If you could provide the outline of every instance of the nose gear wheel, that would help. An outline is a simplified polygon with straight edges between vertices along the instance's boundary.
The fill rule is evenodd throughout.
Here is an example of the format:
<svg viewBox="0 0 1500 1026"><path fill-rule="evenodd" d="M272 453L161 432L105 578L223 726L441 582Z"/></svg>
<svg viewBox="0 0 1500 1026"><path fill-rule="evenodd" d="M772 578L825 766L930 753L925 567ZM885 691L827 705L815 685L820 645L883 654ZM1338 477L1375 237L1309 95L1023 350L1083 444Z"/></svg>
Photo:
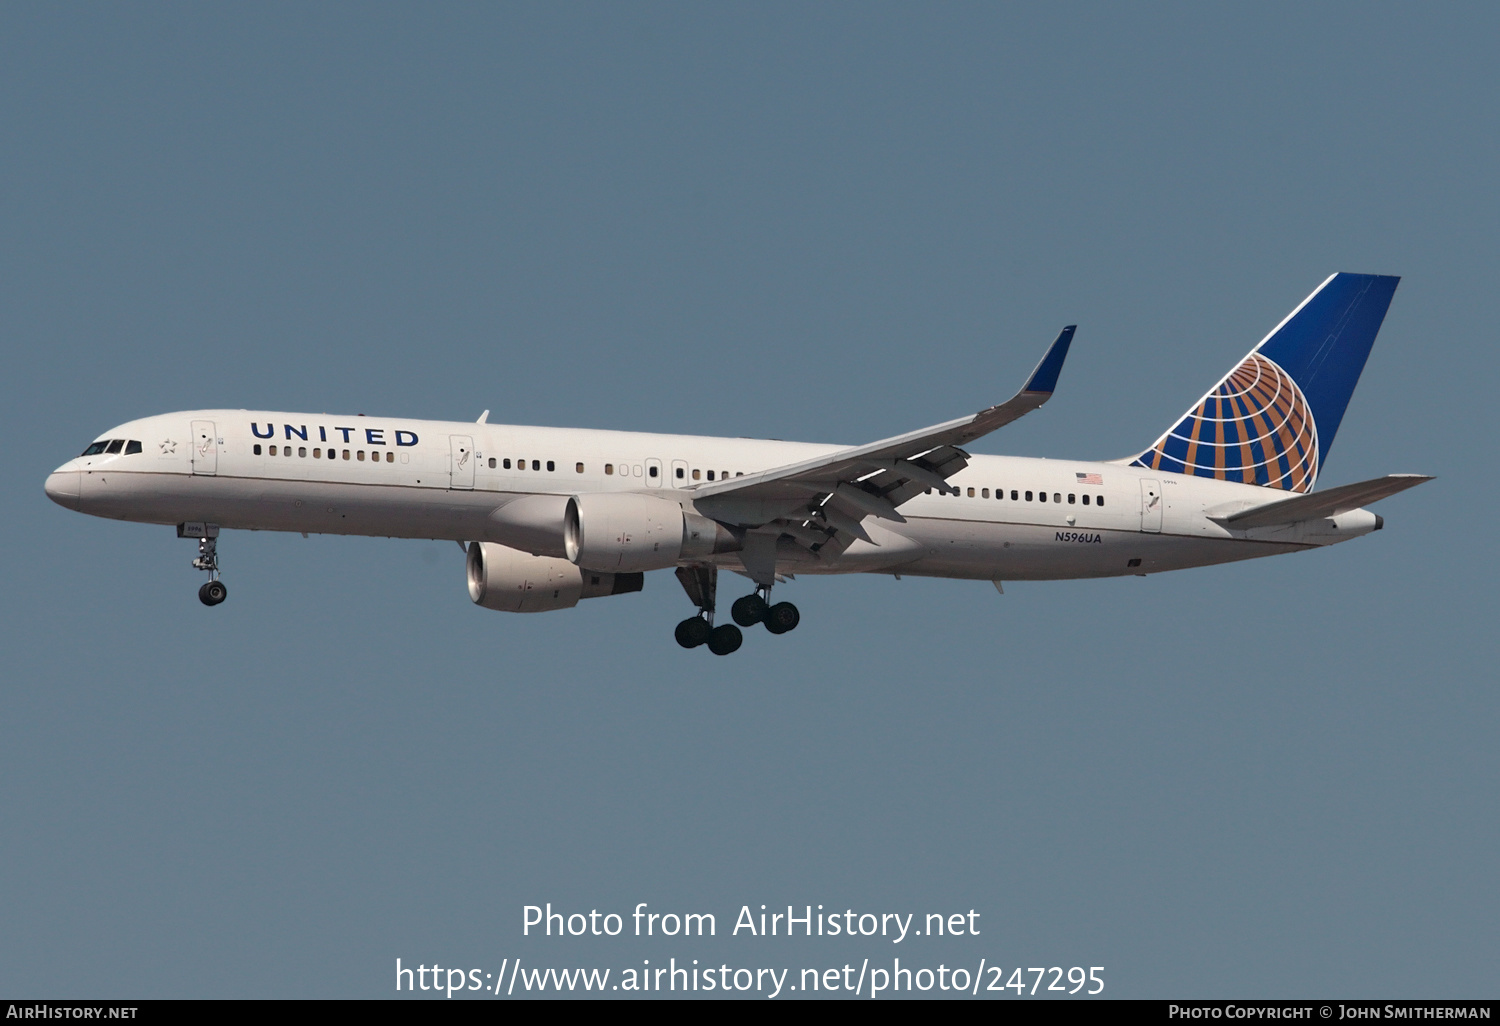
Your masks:
<svg viewBox="0 0 1500 1026"><path fill-rule="evenodd" d="M217 557L217 540L220 530L217 524L193 523L178 524L178 536L198 538L198 555L192 562L192 567L209 573L209 580L199 588L198 597L205 606L215 606L227 599L227 588L219 579L219 567Z"/></svg>

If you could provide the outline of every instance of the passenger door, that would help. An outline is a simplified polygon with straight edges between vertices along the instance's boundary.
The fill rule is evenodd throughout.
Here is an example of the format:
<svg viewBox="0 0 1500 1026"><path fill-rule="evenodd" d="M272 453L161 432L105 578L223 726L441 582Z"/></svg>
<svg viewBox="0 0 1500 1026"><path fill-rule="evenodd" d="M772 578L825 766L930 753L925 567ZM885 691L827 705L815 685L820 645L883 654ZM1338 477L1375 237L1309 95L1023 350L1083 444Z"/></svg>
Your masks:
<svg viewBox="0 0 1500 1026"><path fill-rule="evenodd" d="M209 421L192 421L193 438L190 456L190 473L197 475L215 475L217 464L217 448L216 423Z"/></svg>
<svg viewBox="0 0 1500 1026"><path fill-rule="evenodd" d="M1141 531L1151 533L1160 533L1162 526L1162 508L1163 504L1160 481L1153 479L1141 479Z"/></svg>
<svg viewBox="0 0 1500 1026"><path fill-rule="evenodd" d="M470 490L474 489L475 473L475 461L472 436L452 435L450 439L450 489Z"/></svg>

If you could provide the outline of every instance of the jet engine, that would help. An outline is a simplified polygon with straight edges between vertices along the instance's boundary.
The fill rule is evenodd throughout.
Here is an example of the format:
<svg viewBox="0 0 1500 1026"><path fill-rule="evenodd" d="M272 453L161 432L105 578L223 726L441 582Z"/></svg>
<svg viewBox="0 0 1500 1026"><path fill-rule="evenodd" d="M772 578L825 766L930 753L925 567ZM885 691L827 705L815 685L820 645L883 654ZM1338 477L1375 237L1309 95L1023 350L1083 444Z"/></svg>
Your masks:
<svg viewBox="0 0 1500 1026"><path fill-rule="evenodd" d="M568 499L564 520L564 548L568 561L580 567L617 573L646 571L677 566L680 562L740 549L740 539L722 524L682 508L675 500L638 493L585 493Z"/></svg>
<svg viewBox="0 0 1500 1026"><path fill-rule="evenodd" d="M471 542L467 551L467 577L469 594L475 603L489 609L512 612L540 612L573 607L582 599L641 591L643 586L643 573L612 573L584 570L563 559L533 555L493 542Z"/></svg>

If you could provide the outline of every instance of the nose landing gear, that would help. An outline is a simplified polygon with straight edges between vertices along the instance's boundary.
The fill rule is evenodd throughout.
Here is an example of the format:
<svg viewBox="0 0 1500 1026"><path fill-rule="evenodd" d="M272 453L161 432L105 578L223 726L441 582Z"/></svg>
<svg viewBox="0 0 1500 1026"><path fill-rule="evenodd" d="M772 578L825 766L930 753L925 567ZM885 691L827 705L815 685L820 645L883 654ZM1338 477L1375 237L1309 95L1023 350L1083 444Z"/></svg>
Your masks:
<svg viewBox="0 0 1500 1026"><path fill-rule="evenodd" d="M198 593L200 601L206 606L215 606L227 599L227 588L219 579L219 570L216 547L219 528L217 524L193 523L182 523L177 528L178 537L198 538L198 555L192 562L193 568L208 572L210 580L201 586Z"/></svg>

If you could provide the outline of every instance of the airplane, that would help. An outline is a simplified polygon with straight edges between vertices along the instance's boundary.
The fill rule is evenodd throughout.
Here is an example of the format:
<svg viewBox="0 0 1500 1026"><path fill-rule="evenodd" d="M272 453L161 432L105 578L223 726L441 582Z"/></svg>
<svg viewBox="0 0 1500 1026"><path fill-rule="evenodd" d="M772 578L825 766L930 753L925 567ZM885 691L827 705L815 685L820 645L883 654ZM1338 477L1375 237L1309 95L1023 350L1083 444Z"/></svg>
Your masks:
<svg viewBox="0 0 1500 1026"><path fill-rule="evenodd" d="M1133 456L1103 462L973 455L963 447L1040 407L1052 396L1076 329L1065 326L1015 396L977 413L861 446L490 424L487 409L475 423L238 410L199 410L148 417L113 427L47 477L45 493L58 504L89 515L170 526L199 545L192 566L209 574L198 595L206 607L225 601L216 547L223 528L453 540L465 550L468 596L481 608L520 613L569 609L582 600L641 591L646 571L672 569L697 611L674 630L678 644L727 656L742 646L744 629L760 624L777 636L799 626L797 606L771 598L773 586L801 575L876 573L1005 582L1143 575L1318 548L1381 530L1383 518L1361 507L1432 478L1401 473L1316 491L1315 484L1400 279L1392 276L1333 273L1151 445ZM715 623L720 569L747 577L754 590L732 601L730 623Z"/></svg>

